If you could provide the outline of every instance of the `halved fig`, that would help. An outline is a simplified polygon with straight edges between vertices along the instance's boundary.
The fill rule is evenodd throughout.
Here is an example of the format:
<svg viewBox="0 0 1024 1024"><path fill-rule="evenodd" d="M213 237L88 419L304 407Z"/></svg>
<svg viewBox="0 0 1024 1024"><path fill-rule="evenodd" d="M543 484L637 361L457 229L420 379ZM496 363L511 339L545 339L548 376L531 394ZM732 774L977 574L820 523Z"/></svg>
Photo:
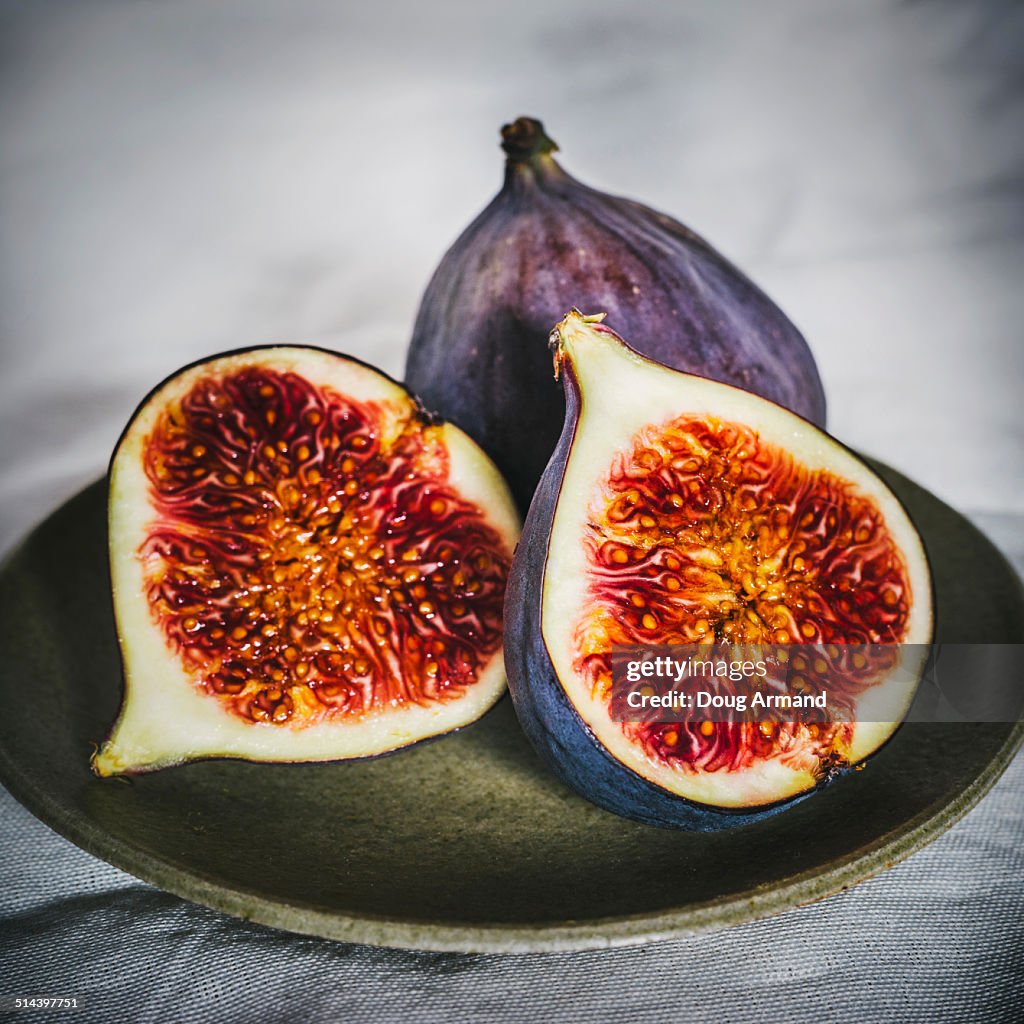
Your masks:
<svg viewBox="0 0 1024 1024"><path fill-rule="evenodd" d="M216 356L172 375L143 401L118 444L110 470L109 541L114 604L125 675L124 701L112 734L91 762L100 776L145 771L209 756L266 761L334 760L377 755L473 722L499 698L506 684L502 663L502 599L519 522L507 487L488 457L457 427L431 419L401 385L361 362L310 347L271 347Z"/></svg>
<svg viewBox="0 0 1024 1024"><path fill-rule="evenodd" d="M618 645L708 644L745 645L884 645L927 645L932 639L931 575L919 536L898 499L863 461L807 420L746 391L667 368L642 356L599 321L573 312L551 334L556 368L563 378L567 407L564 431L533 500L511 570L505 608L506 662L515 709L531 741L556 773L591 801L623 815L658 825L708 830L745 822L775 810L874 753L897 728L917 684L917 675L885 704L864 696L865 706L897 708L896 721L875 722L873 713L825 724L706 721L643 723L613 720L611 709L612 651ZM896 685L880 674L879 685Z"/></svg>

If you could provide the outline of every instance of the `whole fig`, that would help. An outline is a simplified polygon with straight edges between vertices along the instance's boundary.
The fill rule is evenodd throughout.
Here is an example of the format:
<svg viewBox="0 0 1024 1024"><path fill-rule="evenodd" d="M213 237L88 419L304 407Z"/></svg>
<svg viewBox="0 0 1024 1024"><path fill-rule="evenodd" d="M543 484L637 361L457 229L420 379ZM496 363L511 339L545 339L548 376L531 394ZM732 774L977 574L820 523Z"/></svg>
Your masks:
<svg viewBox="0 0 1024 1024"><path fill-rule="evenodd" d="M446 253L422 297L407 361L406 381L425 403L474 437L501 468L521 508L525 509L558 438L565 408L552 376L546 337L566 308L600 308L628 336L642 340L641 353L671 367L732 384L779 403L819 425L825 424L825 396L811 352L800 332L755 284L695 233L673 219L632 200L608 195L575 181L551 156L557 147L537 120L523 117L501 129L506 156L504 187Z"/></svg>

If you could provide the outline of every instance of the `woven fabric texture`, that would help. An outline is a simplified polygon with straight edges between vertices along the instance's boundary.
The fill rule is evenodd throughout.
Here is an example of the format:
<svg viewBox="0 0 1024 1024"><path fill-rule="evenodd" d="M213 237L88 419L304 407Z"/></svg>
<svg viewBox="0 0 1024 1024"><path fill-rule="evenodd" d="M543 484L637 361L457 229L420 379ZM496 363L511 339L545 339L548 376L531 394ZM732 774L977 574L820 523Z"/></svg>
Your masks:
<svg viewBox="0 0 1024 1024"><path fill-rule="evenodd" d="M843 893L779 916L717 933L603 951L512 956L440 954L379 949L294 936L230 918L158 891L80 851L48 830L3 792L1 798L3 884L0 900L0 994L78 996L83 1008L66 1019L89 1021L207 1021L402 1022L423 1021L592 1022L622 1019L662 1022L769 1020L776 1022L1007 1022L1018 1021L1024 1001L1024 758L1019 757L988 796L962 822L909 860Z"/></svg>

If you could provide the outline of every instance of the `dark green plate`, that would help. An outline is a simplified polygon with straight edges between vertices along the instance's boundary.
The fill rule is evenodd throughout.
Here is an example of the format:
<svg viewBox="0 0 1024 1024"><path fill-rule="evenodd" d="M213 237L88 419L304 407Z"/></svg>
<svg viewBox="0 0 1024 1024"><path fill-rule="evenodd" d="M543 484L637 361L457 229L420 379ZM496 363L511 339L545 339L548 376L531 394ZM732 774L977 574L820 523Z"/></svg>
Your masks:
<svg viewBox="0 0 1024 1024"><path fill-rule="evenodd" d="M39 818L84 849L166 890L232 914L291 930L345 940L440 950L536 950L602 946L725 926L782 911L852 885L907 856L946 829L987 791L1022 742L1021 725L905 725L868 766L787 812L747 827L709 835L665 831L621 820L584 802L545 772L517 728L508 699L465 731L373 762L283 766L209 760L129 780L95 780L87 769L91 747L105 735L118 707L121 683L106 569L105 484L88 487L39 527L0 569L0 780ZM936 576L939 639L949 642L1021 642L1024 631L1024 597L1018 576L986 539L958 514L893 471L882 470L914 515L925 539Z"/></svg>

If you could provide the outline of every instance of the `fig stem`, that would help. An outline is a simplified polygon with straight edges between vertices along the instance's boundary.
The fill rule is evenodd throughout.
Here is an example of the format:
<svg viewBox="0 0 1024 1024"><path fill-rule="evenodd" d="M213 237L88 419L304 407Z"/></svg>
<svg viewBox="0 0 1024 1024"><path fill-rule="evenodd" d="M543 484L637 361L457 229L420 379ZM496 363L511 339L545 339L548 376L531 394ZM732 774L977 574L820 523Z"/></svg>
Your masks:
<svg viewBox="0 0 1024 1024"><path fill-rule="evenodd" d="M545 132L541 121L523 116L501 128L502 148L506 154L510 163L523 163L556 151L560 148Z"/></svg>
<svg viewBox="0 0 1024 1024"><path fill-rule="evenodd" d="M562 365L565 359L565 347L567 339L589 325L599 324L607 317L605 312L588 315L573 307L566 315L552 330L549 336L548 346L552 354L554 369L554 377L556 381L560 379Z"/></svg>

